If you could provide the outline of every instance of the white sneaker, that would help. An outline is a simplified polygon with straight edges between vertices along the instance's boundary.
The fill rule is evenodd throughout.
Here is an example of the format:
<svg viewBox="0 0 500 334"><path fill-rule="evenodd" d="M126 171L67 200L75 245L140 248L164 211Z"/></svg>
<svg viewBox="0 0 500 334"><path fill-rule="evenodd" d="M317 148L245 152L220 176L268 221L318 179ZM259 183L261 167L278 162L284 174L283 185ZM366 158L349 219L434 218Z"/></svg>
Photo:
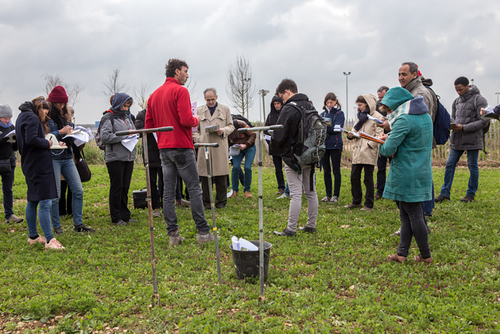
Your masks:
<svg viewBox="0 0 500 334"><path fill-rule="evenodd" d="M400 228L395 232L390 236L400 236L401 230L401 228Z"/></svg>
<svg viewBox="0 0 500 334"><path fill-rule="evenodd" d="M227 198L230 198L232 196L233 192L232 188L230 191L230 192L227 193Z"/></svg>
<svg viewBox="0 0 500 334"><path fill-rule="evenodd" d="M50 240L50 242L45 244L45 248L46 250L50 249L61 250L65 249L59 241L54 238Z"/></svg>
<svg viewBox="0 0 500 334"><path fill-rule="evenodd" d="M290 198L290 195L286 193L283 193L282 195L277 198L278 199Z"/></svg>
<svg viewBox="0 0 500 334"><path fill-rule="evenodd" d="M46 239L43 237L39 235L36 239L32 239L28 238L28 243L31 245L36 245L34 244L38 243L46 244Z"/></svg>

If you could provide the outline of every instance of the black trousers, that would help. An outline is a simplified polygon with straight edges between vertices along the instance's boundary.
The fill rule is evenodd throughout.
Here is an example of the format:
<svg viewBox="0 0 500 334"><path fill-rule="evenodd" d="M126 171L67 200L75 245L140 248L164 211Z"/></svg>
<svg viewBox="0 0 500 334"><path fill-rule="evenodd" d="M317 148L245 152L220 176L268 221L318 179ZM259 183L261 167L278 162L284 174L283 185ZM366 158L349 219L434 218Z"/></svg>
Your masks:
<svg viewBox="0 0 500 334"><path fill-rule="evenodd" d="M386 178L387 162L392 160L393 159L383 156L379 156L377 162L377 178L376 187L377 189L376 194L382 196L385 188Z"/></svg>
<svg viewBox="0 0 500 334"><path fill-rule="evenodd" d="M422 258L427 258L431 257L428 241L428 234L426 225L423 216L423 212L421 202L411 203L398 201L397 204L400 210L401 228L400 239L400 243L398 247L397 254L401 256L407 257L411 243L412 238L414 236Z"/></svg>
<svg viewBox="0 0 500 334"><path fill-rule="evenodd" d="M162 208L163 186L163 175L161 167L149 167L149 172L152 200L152 206L153 210L157 209Z"/></svg>
<svg viewBox="0 0 500 334"><path fill-rule="evenodd" d="M61 194L59 202L59 215L62 216L68 215L72 215L72 195L71 190L68 186L66 180L61 180ZM67 197L66 195L67 192Z"/></svg>
<svg viewBox="0 0 500 334"><path fill-rule="evenodd" d="M374 200L374 184L373 180L374 166L366 164L352 164L351 175L351 191L353 199L352 203L357 205L361 204L362 200L361 173L364 168L364 184L366 189L364 206L369 208L373 208Z"/></svg>
<svg viewBox="0 0 500 334"><path fill-rule="evenodd" d="M334 182L333 196L339 197L340 193L341 183L341 173L340 168L341 162L342 150L326 150L322 160L324 171L324 180L326 191L326 197L332 197L332 177L331 172L333 168ZM331 160L331 165L329 164Z"/></svg>
<svg viewBox="0 0 500 334"><path fill-rule="evenodd" d="M285 184L283 172L283 162L281 156L273 155L272 154L273 163L275 168L275 172L278 185L278 189L280 189L284 190L285 188Z"/></svg>
<svg viewBox="0 0 500 334"><path fill-rule="evenodd" d="M134 162L113 161L106 163L110 179L109 204L110 213L112 222L115 223L121 220L128 222L130 219L130 212L128 208L128 194L133 170Z"/></svg>
<svg viewBox="0 0 500 334"><path fill-rule="evenodd" d="M222 175L220 176L213 176L212 179L213 184L215 184L216 191L216 195L215 204L216 208L220 208L225 206L227 202L227 195L226 191L227 187L227 175ZM202 194L203 204L205 208L210 208L210 199L209 192L208 177L200 177L202 182Z"/></svg>

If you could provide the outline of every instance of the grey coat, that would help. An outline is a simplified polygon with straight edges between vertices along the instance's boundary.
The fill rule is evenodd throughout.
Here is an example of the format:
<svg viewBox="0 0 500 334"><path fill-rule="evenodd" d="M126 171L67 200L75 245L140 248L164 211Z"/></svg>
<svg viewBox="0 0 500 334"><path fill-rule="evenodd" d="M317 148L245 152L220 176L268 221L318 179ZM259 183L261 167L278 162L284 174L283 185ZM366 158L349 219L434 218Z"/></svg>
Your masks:
<svg viewBox="0 0 500 334"><path fill-rule="evenodd" d="M109 117L105 118L104 122L101 126L101 133L102 143L105 144L105 162L121 161L126 162L134 161L135 157L135 149L131 152L124 147L121 142L126 136L116 136L115 133L119 131L135 129L134 123L129 116L125 115L117 117L113 116L115 121L112 123Z"/></svg>
<svg viewBox="0 0 500 334"><path fill-rule="evenodd" d="M483 149L483 128L487 126L489 122L489 120L482 118L480 114L481 108L485 108L488 104L486 99L480 95L479 89L475 86L470 86L469 91L464 95L457 98L453 103L451 116L454 120L454 123L463 125L462 131L452 131L450 139L450 147L456 150L479 150Z"/></svg>

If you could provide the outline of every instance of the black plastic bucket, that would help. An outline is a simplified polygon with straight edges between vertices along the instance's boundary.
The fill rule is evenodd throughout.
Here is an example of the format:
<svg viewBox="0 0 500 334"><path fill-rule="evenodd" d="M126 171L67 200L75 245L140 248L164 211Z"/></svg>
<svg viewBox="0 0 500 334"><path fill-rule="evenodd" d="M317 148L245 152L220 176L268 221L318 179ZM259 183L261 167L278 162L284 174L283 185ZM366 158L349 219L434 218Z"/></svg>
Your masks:
<svg viewBox="0 0 500 334"><path fill-rule="evenodd" d="M246 277L259 277L259 250L255 251L242 251L234 250L230 244L232 252L236 276L239 279L243 279ZM264 241L263 243L264 249L264 273L266 279L268 275L269 260L272 244ZM259 247L259 241L249 241L258 247Z"/></svg>

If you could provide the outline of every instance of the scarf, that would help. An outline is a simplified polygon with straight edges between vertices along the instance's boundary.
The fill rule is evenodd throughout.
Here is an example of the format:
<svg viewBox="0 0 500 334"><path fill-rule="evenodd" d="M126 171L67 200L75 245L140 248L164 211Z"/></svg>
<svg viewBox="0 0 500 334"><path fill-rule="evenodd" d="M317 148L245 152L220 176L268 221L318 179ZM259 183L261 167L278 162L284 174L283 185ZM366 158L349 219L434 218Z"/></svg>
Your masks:
<svg viewBox="0 0 500 334"><path fill-rule="evenodd" d="M5 124L2 122L0 122L0 127L3 128L10 128L12 125L12 120L11 120L6 124Z"/></svg>
<svg viewBox="0 0 500 334"><path fill-rule="evenodd" d="M359 110L358 109L357 119L358 117L358 122L355 124L354 129L355 129L357 133L368 119L368 115L370 111L369 108L368 109L362 112Z"/></svg>

